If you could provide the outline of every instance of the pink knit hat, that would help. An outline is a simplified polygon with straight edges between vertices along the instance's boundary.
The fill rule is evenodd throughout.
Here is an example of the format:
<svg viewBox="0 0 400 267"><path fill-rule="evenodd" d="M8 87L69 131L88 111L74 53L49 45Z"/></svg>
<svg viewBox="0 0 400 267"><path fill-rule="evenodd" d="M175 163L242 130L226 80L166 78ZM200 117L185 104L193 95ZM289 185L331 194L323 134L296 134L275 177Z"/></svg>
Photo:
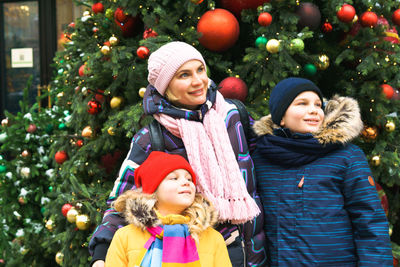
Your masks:
<svg viewBox="0 0 400 267"><path fill-rule="evenodd" d="M188 61L195 59L201 61L206 68L205 62L201 54L197 49L190 45L184 42L175 41L166 44L161 47L151 54L148 60L148 80L151 85L155 87L160 94L164 96L164 94L171 80L176 72L182 65Z"/></svg>

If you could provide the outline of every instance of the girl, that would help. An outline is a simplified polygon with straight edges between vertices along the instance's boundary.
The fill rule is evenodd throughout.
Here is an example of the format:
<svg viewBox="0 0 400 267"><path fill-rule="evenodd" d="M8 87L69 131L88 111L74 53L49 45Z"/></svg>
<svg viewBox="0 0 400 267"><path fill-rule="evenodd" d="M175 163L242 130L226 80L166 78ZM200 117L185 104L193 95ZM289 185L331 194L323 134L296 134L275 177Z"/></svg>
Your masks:
<svg viewBox="0 0 400 267"><path fill-rule="evenodd" d="M196 174L198 191L214 205L219 215L217 229L223 236L228 247L228 251L233 266L266 266L266 256L264 248L265 236L262 229L263 219L261 204L255 188L254 168L236 106L226 101L218 91L216 85L207 76L205 61L199 51L192 46L183 42L171 42L164 45L150 55L148 62L148 85L143 101L144 112L154 117L162 126L163 140L165 140L165 152L182 156L189 161ZM152 151L148 125L137 132L133 139L127 156L121 167L120 172L109 198L109 204L124 192L135 188L134 179L134 172L144 161ZM107 249L116 230L126 224L120 214L111 209L107 211L100 226L96 230L92 236L89 246L93 262L97 262L95 266L103 266Z"/></svg>
<svg viewBox="0 0 400 267"><path fill-rule="evenodd" d="M300 78L288 78L278 83L271 93L269 104L271 115L262 118L254 124L254 128L259 137L253 159L255 164L258 181L258 191L262 199L266 216L264 227L266 234L269 265L274 266L392 266L392 259L387 220L379 201L372 176L363 152L356 146L348 143L356 138L362 129L362 123L357 102L351 98L334 96L327 104L324 111L321 91L315 84L308 80Z"/></svg>
<svg viewBox="0 0 400 267"><path fill-rule="evenodd" d="M121 267L136 266L148 267L153 266L200 266L209 267L232 266L230 262L224 239L212 226L217 220L217 216L211 204L199 194L195 194L196 176L188 162L182 157L178 155L172 155L162 152L156 151L151 153L142 165L135 170L135 184L138 189L127 191L119 197L114 204L117 211L122 213L129 224L116 232L112 241L106 257L106 266L117 266Z"/></svg>

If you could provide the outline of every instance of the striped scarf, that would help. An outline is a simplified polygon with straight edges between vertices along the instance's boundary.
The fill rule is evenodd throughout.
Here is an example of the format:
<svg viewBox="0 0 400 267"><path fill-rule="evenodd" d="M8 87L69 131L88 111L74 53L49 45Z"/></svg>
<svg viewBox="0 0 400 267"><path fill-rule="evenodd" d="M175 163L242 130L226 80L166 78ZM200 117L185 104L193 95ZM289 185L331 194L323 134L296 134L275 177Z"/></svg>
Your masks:
<svg viewBox="0 0 400 267"><path fill-rule="evenodd" d="M142 249L134 266L143 267L201 267L200 262L195 241L191 236L188 229L187 223L190 219L186 216L178 215L173 214L173 215L162 216L156 211L157 215L163 224L162 226L151 227L147 227L147 231L151 234L151 236Z"/></svg>

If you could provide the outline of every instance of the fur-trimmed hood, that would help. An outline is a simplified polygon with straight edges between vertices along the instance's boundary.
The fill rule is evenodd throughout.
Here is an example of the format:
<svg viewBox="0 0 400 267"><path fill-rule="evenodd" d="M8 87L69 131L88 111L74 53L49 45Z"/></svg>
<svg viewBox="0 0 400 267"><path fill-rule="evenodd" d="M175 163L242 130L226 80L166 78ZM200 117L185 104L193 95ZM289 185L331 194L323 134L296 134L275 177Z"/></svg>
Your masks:
<svg viewBox="0 0 400 267"><path fill-rule="evenodd" d="M141 189L136 189L134 190L129 190L125 192L115 201L114 206L115 210L122 213L127 223L131 224L145 231L147 227L153 227L161 225L161 222L154 209L156 202L155 194L144 194ZM190 207L186 209L182 215L187 216L191 219L188 224L189 231L194 238L209 227L212 227L218 221L218 215L211 203L200 194L196 193L194 202Z"/></svg>
<svg viewBox="0 0 400 267"><path fill-rule="evenodd" d="M324 110L325 116L324 120L319 131L314 134L314 136L321 144L336 143L346 144L354 139L359 135L363 128L363 124L361 118L360 109L357 101L349 97L342 97L335 95L327 103ZM271 115L267 115L254 123L253 128L256 134L260 136L267 134L273 134L273 130L281 127L272 122Z"/></svg>

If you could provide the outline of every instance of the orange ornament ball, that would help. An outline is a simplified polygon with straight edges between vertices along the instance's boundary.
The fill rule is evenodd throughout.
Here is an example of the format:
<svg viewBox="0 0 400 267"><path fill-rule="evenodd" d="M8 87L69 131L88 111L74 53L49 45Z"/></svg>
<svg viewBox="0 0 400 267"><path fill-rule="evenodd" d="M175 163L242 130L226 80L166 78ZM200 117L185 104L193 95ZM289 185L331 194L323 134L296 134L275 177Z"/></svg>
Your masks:
<svg viewBox="0 0 400 267"><path fill-rule="evenodd" d="M258 18L258 23L262 26L268 26L270 25L272 21L272 17L270 13L266 12L264 12L260 14Z"/></svg>
<svg viewBox="0 0 400 267"><path fill-rule="evenodd" d="M239 24L237 20L233 14L228 11L224 9L216 8L216 9L205 12L202 16L198 22L197 26L197 30L201 35L199 41L204 47L212 51L217 52L221 52L226 50L233 46L237 40L239 36L240 31Z"/></svg>
<svg viewBox="0 0 400 267"><path fill-rule="evenodd" d="M387 84L382 84L381 86L383 94L384 94L387 99L391 99L392 98L394 94L394 90L393 87Z"/></svg>
<svg viewBox="0 0 400 267"><path fill-rule="evenodd" d="M68 156L66 152L64 151L58 151L57 153L56 151L55 157L55 161L59 164L63 164L68 158Z"/></svg>

